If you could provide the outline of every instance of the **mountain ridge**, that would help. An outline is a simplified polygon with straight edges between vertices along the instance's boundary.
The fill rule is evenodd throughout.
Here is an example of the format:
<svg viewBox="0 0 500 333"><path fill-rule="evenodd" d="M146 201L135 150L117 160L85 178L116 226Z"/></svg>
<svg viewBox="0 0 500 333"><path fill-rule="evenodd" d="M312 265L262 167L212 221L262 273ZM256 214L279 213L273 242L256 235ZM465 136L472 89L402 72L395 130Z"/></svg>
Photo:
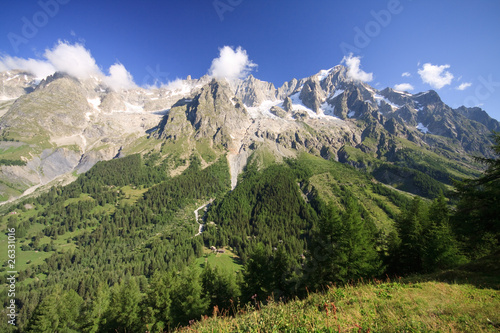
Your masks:
<svg viewBox="0 0 500 333"><path fill-rule="evenodd" d="M244 79L231 82L206 76L199 79L177 80L174 84L158 88L113 91L97 78L79 80L63 73L57 73L39 82L20 71L3 72L0 79L2 98L8 100L2 107L6 110L0 119L0 131L6 151L10 150L12 140L24 143L17 154L7 154L6 158L15 158L28 162L24 167L1 166L0 178L8 185L0 190L4 195L17 196L30 187L49 182L68 172L83 173L98 161L114 158L120 152L148 151L158 144L142 142L151 136L159 140L176 140L180 137L188 138L188 147L201 140L207 140L211 150L228 151L230 160L235 159L233 180L243 169L250 154L263 148L277 159L293 156L302 151L337 160L346 160L341 148L347 145L367 153L376 153L379 159L384 150L398 149L394 139L402 138L427 149L433 150L471 166L473 162L466 156L477 152L488 157L491 142L487 133L500 128L500 124L479 108L451 108L444 103L434 90L413 94L390 89L378 90L364 83L349 78L346 67L339 65L302 79L292 79L278 88L251 75ZM59 151L58 164L51 164L44 173L42 164L33 162L37 158L42 161ZM16 175L16 181L10 183L5 174ZM368 138L374 141L375 147L362 143ZM61 169L60 173L50 173L49 169Z"/></svg>

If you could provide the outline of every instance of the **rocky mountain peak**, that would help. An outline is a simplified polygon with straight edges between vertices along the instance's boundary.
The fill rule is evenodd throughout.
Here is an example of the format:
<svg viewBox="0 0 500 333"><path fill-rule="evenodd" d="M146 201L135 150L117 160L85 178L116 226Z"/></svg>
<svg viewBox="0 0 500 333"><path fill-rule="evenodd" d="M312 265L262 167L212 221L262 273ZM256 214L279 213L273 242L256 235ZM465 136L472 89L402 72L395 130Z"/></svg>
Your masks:
<svg viewBox="0 0 500 333"><path fill-rule="evenodd" d="M0 134L7 138L53 147L40 156L39 149L23 153L23 158L27 160L36 155L37 163L29 164L23 172L31 173L28 183L36 184L38 169L55 177L58 173L39 166L50 156L59 156L54 160L70 163L63 170L86 170L99 160L112 158L120 147L127 147L132 141L152 133L159 140L176 140L182 138L193 149L193 143L201 140L228 152L230 161L238 161L236 170L241 170L250 154L261 145L280 156L291 156L302 150L335 158L343 145L374 152L378 146L387 148L387 140L393 136L412 141L415 145L448 147L450 151L463 156L470 152L481 152L487 154L491 142L488 138L489 130L500 130L500 124L478 108L459 108L455 110L443 103L437 93L431 90L413 95L388 88L380 91L367 84L347 79L347 68L340 65L302 79L292 79L277 89L272 83L259 80L250 74L245 80L227 81L205 76L199 79L177 80L158 88L137 88L116 92L109 89L97 78L80 80L59 72L34 85L34 76L18 71L0 72L0 92L7 91L18 99L3 102L4 115L0 113ZM365 138L371 138L372 146L361 144ZM0 181L10 181L0 174Z"/></svg>
<svg viewBox="0 0 500 333"><path fill-rule="evenodd" d="M235 128L239 128L241 124L248 121L248 114L246 109L242 102L235 96L229 84L224 80L214 80L202 87L199 93L191 100L182 100L175 104L165 117L160 125L160 137L175 139L179 136L194 133L195 139L205 138L209 138L215 143L227 146L230 139L230 134Z"/></svg>
<svg viewBox="0 0 500 333"><path fill-rule="evenodd" d="M413 95L413 99L421 104L426 104L424 105L431 104L444 104L441 99L437 92L433 90L428 90L430 91L423 92Z"/></svg>
<svg viewBox="0 0 500 333"><path fill-rule="evenodd" d="M235 95L246 105L250 107L254 107L259 105L263 102L267 100L276 100L277 91L273 84L268 82L262 81L257 79L250 74L248 77L239 84L236 89Z"/></svg>
<svg viewBox="0 0 500 333"><path fill-rule="evenodd" d="M36 78L30 73L22 70L9 70L11 71L0 72L0 100L6 100L19 98L21 96L31 92L35 89L37 82Z"/></svg>
<svg viewBox="0 0 500 333"><path fill-rule="evenodd" d="M338 65L329 70L328 74L320 81L322 88L328 96L332 94L335 90L340 89L344 89L346 82L350 82L347 78L347 68L341 65Z"/></svg>
<svg viewBox="0 0 500 333"><path fill-rule="evenodd" d="M326 96L325 92L322 89L318 79L316 76L312 76L305 82L299 96L300 100L302 101L304 105L317 113L319 112L321 105L324 101Z"/></svg>
<svg viewBox="0 0 500 333"><path fill-rule="evenodd" d="M469 108L462 106L455 110L455 111L460 114L464 116L468 119L476 121L484 125L491 131L500 131L500 126L499 122L489 116L485 111L478 107Z"/></svg>

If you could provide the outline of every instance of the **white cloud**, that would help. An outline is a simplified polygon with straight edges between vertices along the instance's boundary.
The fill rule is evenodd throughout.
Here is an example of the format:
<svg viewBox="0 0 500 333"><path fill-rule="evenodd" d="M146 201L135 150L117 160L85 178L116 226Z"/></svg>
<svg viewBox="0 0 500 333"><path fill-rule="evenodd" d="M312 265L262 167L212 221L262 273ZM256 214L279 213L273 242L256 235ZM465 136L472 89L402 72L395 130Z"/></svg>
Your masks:
<svg viewBox="0 0 500 333"><path fill-rule="evenodd" d="M245 50L239 47L235 50L229 46L225 46L219 49L220 53L218 58L213 59L209 72L209 75L217 78L227 78L228 80L241 79L245 78L257 65L250 60Z"/></svg>
<svg viewBox="0 0 500 333"><path fill-rule="evenodd" d="M462 91L466 89L472 85L472 83L466 82L465 82L461 84L457 87L455 88L458 90Z"/></svg>
<svg viewBox="0 0 500 333"><path fill-rule="evenodd" d="M33 74L37 78L42 79L49 75L53 74L55 72L55 68L49 63L45 61L41 60L31 59L32 58L26 59L15 57L7 56L0 57L0 71L4 71L17 69L26 71Z"/></svg>
<svg viewBox="0 0 500 333"><path fill-rule="evenodd" d="M133 80L132 76L121 63L116 63L109 68L109 76L105 77L103 81L111 88L116 91L123 89L131 89L137 87Z"/></svg>
<svg viewBox="0 0 500 333"><path fill-rule="evenodd" d="M369 82L373 80L373 73L367 73L360 69L360 57L354 57L351 53L348 57L344 57L341 63L345 63L348 68L347 75L348 78L353 80L365 82Z"/></svg>
<svg viewBox="0 0 500 333"><path fill-rule="evenodd" d="M43 79L57 71L66 73L79 79L86 79L92 76L100 78L113 90L130 89L137 87L133 80L132 76L121 63L116 63L109 68L109 76L104 75L96 63L89 50L80 44L70 44L66 42L60 41L51 49L46 49L43 55L44 60L31 59L26 59L8 56L0 56L0 71L18 69L27 71L33 74L39 79Z"/></svg>
<svg viewBox="0 0 500 333"><path fill-rule="evenodd" d="M407 72L403 72L405 73L402 73L402 77L411 77L411 73Z"/></svg>
<svg viewBox="0 0 500 333"><path fill-rule="evenodd" d="M46 50L44 56L55 68L58 71L66 73L79 79L86 79L93 75L97 75L102 74L90 52L82 44L76 44L72 45L65 42L60 41L52 50Z"/></svg>
<svg viewBox="0 0 500 333"><path fill-rule="evenodd" d="M414 90L414 88L411 84L407 83L403 83L399 84L396 84L394 87L395 90L402 91L410 91Z"/></svg>
<svg viewBox="0 0 500 333"><path fill-rule="evenodd" d="M448 65L440 65L442 66L433 65L430 63L425 63L422 68L418 70L419 75L424 83L427 83L433 87L433 88L440 89L445 86L451 84L454 77L453 74L445 70L451 67Z"/></svg>
<svg viewBox="0 0 500 333"><path fill-rule="evenodd" d="M170 90L182 90L186 88L186 85L183 79L179 78L176 78L175 80L167 82L167 83L162 85L161 87Z"/></svg>

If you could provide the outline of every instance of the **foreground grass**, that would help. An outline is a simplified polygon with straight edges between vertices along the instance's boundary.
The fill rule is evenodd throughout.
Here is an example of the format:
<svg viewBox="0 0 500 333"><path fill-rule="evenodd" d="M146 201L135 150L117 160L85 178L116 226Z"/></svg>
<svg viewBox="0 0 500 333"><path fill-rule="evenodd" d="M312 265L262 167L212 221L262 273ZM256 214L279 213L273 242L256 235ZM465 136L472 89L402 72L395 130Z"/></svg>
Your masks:
<svg viewBox="0 0 500 333"><path fill-rule="evenodd" d="M420 275L402 279L381 281L377 280L355 285L329 286L324 292L310 294L304 299L298 299L285 303L277 303L270 300L265 306L259 302L238 311L237 317L226 317L217 312L203 320L180 330L184 332L500 332L500 251L480 260L463 265L454 269L426 275Z"/></svg>
<svg viewBox="0 0 500 333"><path fill-rule="evenodd" d="M271 302L258 311L253 307L249 307L235 318L213 316L182 330L184 332L497 332L500 328L500 292L492 289L480 289L471 285L461 285L438 282L407 283L384 281L378 281L358 286L330 287L326 292L311 294L305 299L282 304ZM259 309L259 304L254 305Z"/></svg>

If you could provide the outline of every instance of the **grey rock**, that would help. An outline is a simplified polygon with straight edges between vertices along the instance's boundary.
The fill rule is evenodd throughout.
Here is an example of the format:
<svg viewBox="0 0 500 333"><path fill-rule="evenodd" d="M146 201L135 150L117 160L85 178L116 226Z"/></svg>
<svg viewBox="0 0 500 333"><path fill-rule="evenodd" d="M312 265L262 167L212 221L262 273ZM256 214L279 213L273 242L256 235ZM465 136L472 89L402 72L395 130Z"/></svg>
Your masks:
<svg viewBox="0 0 500 333"><path fill-rule="evenodd" d="M276 100L277 91L273 84L268 82L262 81L257 79L251 75L250 75L237 86L235 95L247 106L252 107L260 105L263 101L270 100Z"/></svg>
<svg viewBox="0 0 500 333"><path fill-rule="evenodd" d="M291 112L292 110L292 102L290 98L290 97L287 96L284 100L283 105L283 109L287 112Z"/></svg>
<svg viewBox="0 0 500 333"><path fill-rule="evenodd" d="M324 100L326 96L319 83L317 77L312 77L305 82L303 87L300 93L299 97L305 106L311 109L317 113L319 113L320 107Z"/></svg>

